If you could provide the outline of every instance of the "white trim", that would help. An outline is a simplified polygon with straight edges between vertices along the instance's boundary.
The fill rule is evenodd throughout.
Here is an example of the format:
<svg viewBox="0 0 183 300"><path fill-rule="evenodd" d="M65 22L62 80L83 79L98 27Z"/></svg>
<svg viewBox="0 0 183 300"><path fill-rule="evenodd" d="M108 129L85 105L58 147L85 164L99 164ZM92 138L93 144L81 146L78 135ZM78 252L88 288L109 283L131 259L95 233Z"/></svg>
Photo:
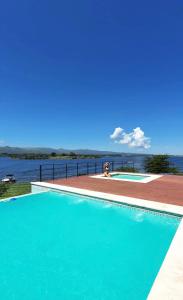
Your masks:
<svg viewBox="0 0 183 300"><path fill-rule="evenodd" d="M153 201L125 196L99 192L85 189L76 188L74 187L64 186L56 184L44 182L32 182L31 185L34 186L42 187L43 191L46 190L51 189L65 192L69 192L83 195L92 197L99 198L110 201L118 202L122 204L125 204L142 208L165 212L168 213L183 216L183 206L181 206L169 204Z"/></svg>
<svg viewBox="0 0 183 300"><path fill-rule="evenodd" d="M183 300L183 219L179 226L175 235L168 251L166 255L163 263L154 282L147 299L150 300Z"/></svg>
<svg viewBox="0 0 183 300"><path fill-rule="evenodd" d="M144 183L148 183L163 176L163 175L146 174L142 173L138 173L122 172L110 172L111 175L115 175L119 174L124 175L130 175L134 176L133 175L145 176L147 177L141 180L135 180L134 178L134 180L118 178L109 177L105 177L104 174L102 174L90 176L92 178L102 179L106 180L110 180L125 181L131 182L134 183L132 182Z"/></svg>

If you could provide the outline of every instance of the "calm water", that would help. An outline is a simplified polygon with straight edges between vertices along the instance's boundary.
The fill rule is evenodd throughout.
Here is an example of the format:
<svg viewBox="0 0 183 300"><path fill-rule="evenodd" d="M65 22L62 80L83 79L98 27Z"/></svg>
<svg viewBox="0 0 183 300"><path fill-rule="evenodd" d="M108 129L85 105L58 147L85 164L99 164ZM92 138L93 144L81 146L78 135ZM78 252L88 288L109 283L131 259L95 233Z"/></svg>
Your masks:
<svg viewBox="0 0 183 300"><path fill-rule="evenodd" d="M123 179L132 180L130 181L136 180L140 181L148 177L148 176L135 175L121 174L114 174L116 175L112 175L111 177L119 179Z"/></svg>
<svg viewBox="0 0 183 300"><path fill-rule="evenodd" d="M14 201L0 203L0 258L0 291L1 299L12 300L61 300L91 300L95 299L100 300L145 300L165 256L179 223L177 218L159 215L137 209L118 206L105 202L88 199L80 196L48 192L21 198Z"/></svg>
<svg viewBox="0 0 183 300"><path fill-rule="evenodd" d="M0 157L0 180L4 176L9 173L15 175L17 180L28 179L28 181L33 180L37 180L39 176L39 165L42 164L46 166L46 164L50 164L50 168L52 164L58 165L61 164L64 166L66 162L71 166L77 163L85 164L85 170L87 161L92 164L96 162L102 166L102 162L107 161L113 161L117 162L122 161L130 162L128 161L134 162L134 166L138 169L143 172L143 168L144 156L132 155L128 156L124 155L123 157L111 157L107 158L107 157L100 159L91 159L69 160L20 160ZM179 169L183 171L183 157L172 157L171 160ZM63 168L58 176L59 176L66 171ZM97 171L101 172L101 166ZM72 168L70 168L70 172L72 173Z"/></svg>
<svg viewBox="0 0 183 300"><path fill-rule="evenodd" d="M111 158L113 157L108 157L97 159L88 159L60 160L56 159L56 160L52 159L48 160L23 160L7 158L0 158L0 179L4 176L9 173L14 174L17 180L28 179L28 181L34 180L38 180L39 176L39 168L40 164L45 166L43 170L44 179L48 175L52 176L52 165L55 164L55 174L58 175L58 178L65 176L65 165L67 162L70 167L68 167L68 172L70 175L75 174L76 168L73 170L72 166L76 166L77 162L80 164L80 168L79 173L86 173L86 164L89 163L94 166L94 165L96 161L98 165L97 172L102 172L102 166L104 161L113 161L117 162L126 161L135 162L135 166L142 169L143 159L137 156L137 157L133 156L133 160L131 157L119 157ZM93 173L95 168L93 166ZM50 170L46 169L50 168Z"/></svg>

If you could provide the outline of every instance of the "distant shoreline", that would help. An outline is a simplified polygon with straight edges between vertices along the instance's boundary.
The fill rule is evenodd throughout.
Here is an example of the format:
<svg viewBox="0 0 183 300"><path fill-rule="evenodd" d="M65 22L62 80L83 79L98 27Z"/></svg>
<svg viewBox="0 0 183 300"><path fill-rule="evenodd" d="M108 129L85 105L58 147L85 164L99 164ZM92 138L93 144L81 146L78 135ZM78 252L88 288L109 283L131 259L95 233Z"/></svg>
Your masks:
<svg viewBox="0 0 183 300"><path fill-rule="evenodd" d="M12 159L21 160L43 160L48 159L53 160L53 159L57 160L80 159L96 159L104 157L109 155L105 155L89 154L77 154L73 152L72 152L68 154L63 153L61 154L53 153L49 154L39 153L24 153L18 154L16 153L12 154L6 153L0 154L0 157L7 157ZM110 155L112 157L118 157L121 155Z"/></svg>

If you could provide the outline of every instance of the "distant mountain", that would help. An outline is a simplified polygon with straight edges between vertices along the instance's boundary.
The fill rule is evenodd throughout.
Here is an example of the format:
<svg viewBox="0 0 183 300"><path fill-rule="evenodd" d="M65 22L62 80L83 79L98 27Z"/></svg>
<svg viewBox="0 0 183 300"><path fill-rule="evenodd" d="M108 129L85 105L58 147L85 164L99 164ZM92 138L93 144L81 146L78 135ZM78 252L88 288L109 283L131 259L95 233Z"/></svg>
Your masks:
<svg viewBox="0 0 183 300"><path fill-rule="evenodd" d="M55 154L60 154L64 153L67 154L71 152L73 152L77 154L90 155L103 155L105 156L110 155L129 156L129 157L132 156L136 155L137 156L145 156L154 155L151 153L136 153L118 152L101 150L81 149L72 149L56 148L58 149L47 147L19 147L5 146L1 146L0 149L0 154L5 154L3 153L10 154L24 154L29 153L29 154L33 153L38 154L49 154L53 152L57 153ZM171 156L179 157L183 157L183 155L174 155L168 154Z"/></svg>
<svg viewBox="0 0 183 300"><path fill-rule="evenodd" d="M124 154L119 152L105 151L96 150L84 149L77 149L75 150L59 148L59 149L50 148L38 147L18 147L2 146L4 147L0 147L0 154L4 153L11 154L16 154L35 153L49 154L53 152L54 152L58 154L64 153L68 154L67 153L73 152L77 154L83 154L102 155L120 155Z"/></svg>

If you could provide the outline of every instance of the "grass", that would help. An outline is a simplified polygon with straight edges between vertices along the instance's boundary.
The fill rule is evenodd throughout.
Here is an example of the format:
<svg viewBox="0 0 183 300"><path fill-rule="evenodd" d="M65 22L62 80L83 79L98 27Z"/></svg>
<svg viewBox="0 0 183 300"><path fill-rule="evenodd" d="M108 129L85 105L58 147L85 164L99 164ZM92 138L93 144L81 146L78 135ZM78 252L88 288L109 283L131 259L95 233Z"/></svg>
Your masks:
<svg viewBox="0 0 183 300"><path fill-rule="evenodd" d="M14 184L0 184L0 199L12 197L24 194L30 193L31 191L31 187L30 183L16 183Z"/></svg>

